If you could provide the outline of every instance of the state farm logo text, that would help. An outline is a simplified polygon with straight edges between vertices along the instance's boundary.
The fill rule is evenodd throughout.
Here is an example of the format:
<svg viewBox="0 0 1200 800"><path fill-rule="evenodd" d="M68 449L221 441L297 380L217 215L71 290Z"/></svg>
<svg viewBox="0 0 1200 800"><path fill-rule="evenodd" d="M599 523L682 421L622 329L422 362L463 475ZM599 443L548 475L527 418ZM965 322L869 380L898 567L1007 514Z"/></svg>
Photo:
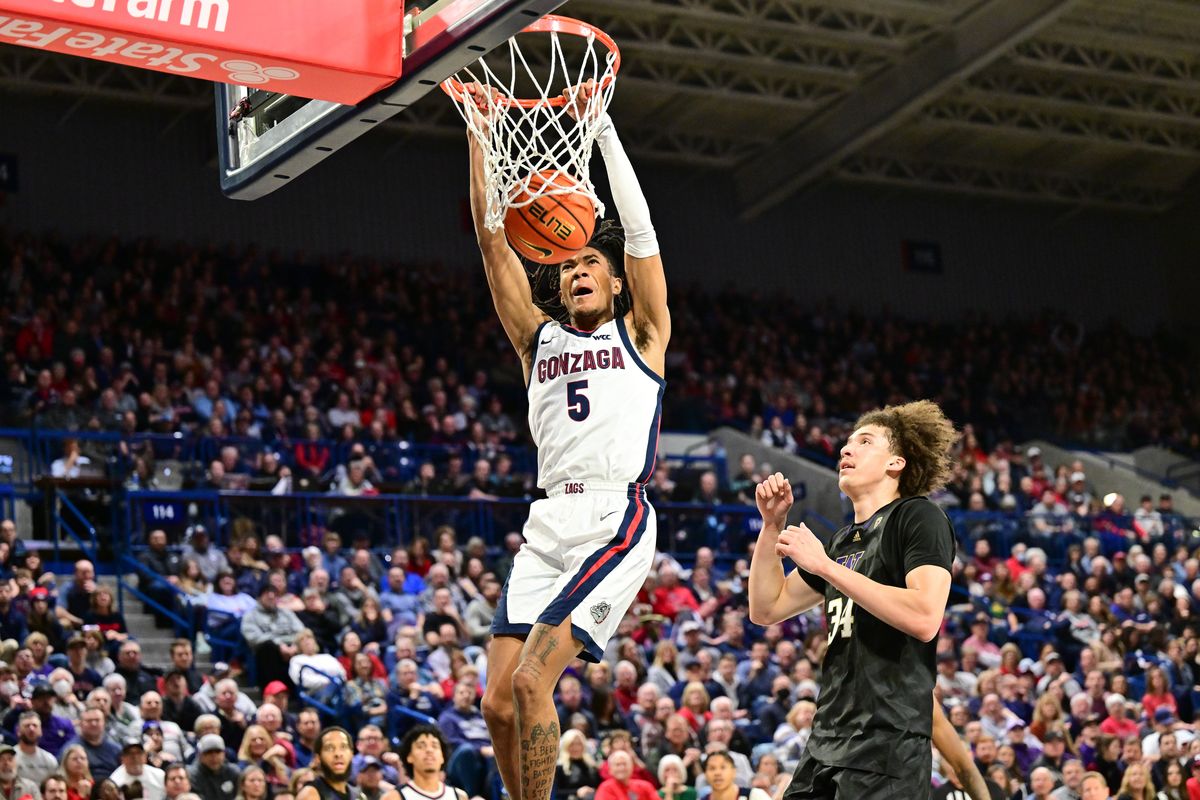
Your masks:
<svg viewBox="0 0 1200 800"><path fill-rule="evenodd" d="M265 65L242 59L221 60L221 56L211 53L190 50L168 44L142 41L93 31L79 30L63 25L51 27L37 21L16 19L0 15L0 43L8 43L40 49L49 49L139 67L162 70L180 74L201 73L195 76L215 81L254 85L275 81L300 79L300 73L288 67Z"/></svg>
<svg viewBox="0 0 1200 800"><path fill-rule="evenodd" d="M132 18L153 20L164 23L173 22L185 27L194 27L208 30L212 25L212 31L225 32L229 13L229 0L123 0L50 0L57 5L69 4L76 7L118 14L123 13ZM92 24L102 24L98 18Z"/></svg>

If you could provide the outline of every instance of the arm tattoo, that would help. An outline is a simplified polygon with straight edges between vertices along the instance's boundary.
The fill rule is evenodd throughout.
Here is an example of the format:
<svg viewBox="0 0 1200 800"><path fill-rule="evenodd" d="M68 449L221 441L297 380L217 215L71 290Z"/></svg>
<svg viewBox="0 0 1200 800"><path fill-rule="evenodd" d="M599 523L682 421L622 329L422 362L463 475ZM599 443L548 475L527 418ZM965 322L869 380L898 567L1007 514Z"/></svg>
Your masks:
<svg viewBox="0 0 1200 800"><path fill-rule="evenodd" d="M557 722L551 722L545 726L540 723L534 725L528 738L521 742L520 767L522 790L522 797L531 800L549 800L557 761L560 730Z"/></svg>

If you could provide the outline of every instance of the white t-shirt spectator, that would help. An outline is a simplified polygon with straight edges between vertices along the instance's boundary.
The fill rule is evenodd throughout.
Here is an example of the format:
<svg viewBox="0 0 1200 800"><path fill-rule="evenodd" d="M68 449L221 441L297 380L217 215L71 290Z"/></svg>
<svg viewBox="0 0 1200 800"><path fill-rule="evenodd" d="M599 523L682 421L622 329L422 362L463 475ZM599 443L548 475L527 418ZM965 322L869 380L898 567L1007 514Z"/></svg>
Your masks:
<svg viewBox="0 0 1200 800"><path fill-rule="evenodd" d="M69 468L65 458L59 458L52 462L51 467L51 473L53 478L68 479L74 479L80 477L82 471L80 467L90 466L91 460L86 456L80 454Z"/></svg>
<svg viewBox="0 0 1200 800"><path fill-rule="evenodd" d="M165 800L165 774L163 770L148 764L143 766L141 774L136 776L129 775L123 764L110 775L110 779L119 787L124 787L137 780L142 784L144 800Z"/></svg>

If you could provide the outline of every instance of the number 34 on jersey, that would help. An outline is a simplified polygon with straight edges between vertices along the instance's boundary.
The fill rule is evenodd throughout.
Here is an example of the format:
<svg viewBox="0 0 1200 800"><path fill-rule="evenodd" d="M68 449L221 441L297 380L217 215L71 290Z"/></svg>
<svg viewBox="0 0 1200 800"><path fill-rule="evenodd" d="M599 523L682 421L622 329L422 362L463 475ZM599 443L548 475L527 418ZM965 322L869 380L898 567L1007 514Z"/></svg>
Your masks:
<svg viewBox="0 0 1200 800"><path fill-rule="evenodd" d="M829 601L826 606L826 610L828 626L828 644L832 644L837 637L850 638L852 634L854 622L854 601L848 598L838 597Z"/></svg>

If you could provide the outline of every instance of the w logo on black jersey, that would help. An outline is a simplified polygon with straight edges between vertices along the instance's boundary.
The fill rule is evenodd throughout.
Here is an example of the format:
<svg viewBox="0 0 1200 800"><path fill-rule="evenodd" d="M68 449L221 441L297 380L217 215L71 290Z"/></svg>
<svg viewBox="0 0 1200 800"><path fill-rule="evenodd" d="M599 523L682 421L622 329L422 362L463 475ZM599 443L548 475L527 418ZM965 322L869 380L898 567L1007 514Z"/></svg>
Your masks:
<svg viewBox="0 0 1200 800"><path fill-rule="evenodd" d="M846 567L851 570L855 570L858 564L864 555L866 551L858 551L853 553L841 556L836 559L836 562Z"/></svg>

